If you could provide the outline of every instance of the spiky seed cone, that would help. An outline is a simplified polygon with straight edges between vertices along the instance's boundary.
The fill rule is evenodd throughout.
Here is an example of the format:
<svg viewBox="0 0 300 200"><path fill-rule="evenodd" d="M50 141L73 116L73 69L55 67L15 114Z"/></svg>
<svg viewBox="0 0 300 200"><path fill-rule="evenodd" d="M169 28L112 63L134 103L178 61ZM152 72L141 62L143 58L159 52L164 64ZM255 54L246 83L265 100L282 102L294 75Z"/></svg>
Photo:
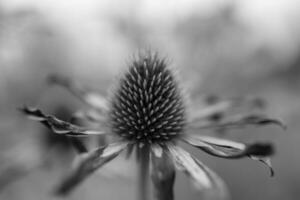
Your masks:
<svg viewBox="0 0 300 200"><path fill-rule="evenodd" d="M185 113L185 109L182 97L179 91L178 85L173 75L171 70L167 68L166 64L164 59L160 59L156 54L147 54L149 55L140 56L134 60L127 71L120 80L118 87L112 99L110 113L109 115L112 129L115 133L129 140L144 143L157 143L172 140L182 132L184 128L186 119Z"/></svg>

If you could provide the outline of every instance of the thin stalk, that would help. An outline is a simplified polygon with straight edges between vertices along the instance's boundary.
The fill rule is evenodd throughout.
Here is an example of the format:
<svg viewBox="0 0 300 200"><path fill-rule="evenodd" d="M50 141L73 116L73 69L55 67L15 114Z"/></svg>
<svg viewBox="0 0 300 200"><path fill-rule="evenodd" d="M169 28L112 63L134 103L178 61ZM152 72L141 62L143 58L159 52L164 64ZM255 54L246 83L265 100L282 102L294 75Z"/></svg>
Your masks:
<svg viewBox="0 0 300 200"><path fill-rule="evenodd" d="M149 200L150 198L149 194L150 196L149 188L150 190L149 183L149 175L150 177L149 162L150 157L149 146L147 145L145 145L141 148L137 147L137 151L140 151L140 158L138 161L139 168L138 181L138 199L136 200Z"/></svg>

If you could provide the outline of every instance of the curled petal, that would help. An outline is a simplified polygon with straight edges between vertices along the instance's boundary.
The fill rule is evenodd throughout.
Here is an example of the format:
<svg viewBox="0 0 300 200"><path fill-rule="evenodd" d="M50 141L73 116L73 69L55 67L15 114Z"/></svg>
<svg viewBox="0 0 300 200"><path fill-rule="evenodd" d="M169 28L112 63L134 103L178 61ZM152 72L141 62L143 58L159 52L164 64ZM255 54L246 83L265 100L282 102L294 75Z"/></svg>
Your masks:
<svg viewBox="0 0 300 200"><path fill-rule="evenodd" d="M48 77L49 84L50 83L59 85L65 88L70 91L73 95L77 97L84 102L93 107L96 108L101 111L106 111L108 107L107 104L107 100L99 94L92 92L89 91L77 84L71 80L69 78L57 75L52 75Z"/></svg>
<svg viewBox="0 0 300 200"><path fill-rule="evenodd" d="M271 156L274 152L273 146L268 143L260 143L248 144L248 145L241 143L223 139L208 136L204 136L194 135L196 136L185 135L182 139L186 142L204 151L209 154L219 157L226 158L238 158L249 157L254 160L257 160L264 163L270 168L271 174L274 174L269 160L268 156Z"/></svg>
<svg viewBox="0 0 300 200"><path fill-rule="evenodd" d="M175 163L176 168L180 170L185 172L187 174L194 180L195 184L198 189L205 189L205 190L208 194L213 195L218 197L218 199L227 199L229 195L227 189L227 188L223 181L220 177L201 162L195 158L193 157L187 152L181 148L173 145L167 145L169 152Z"/></svg>
<svg viewBox="0 0 300 200"><path fill-rule="evenodd" d="M272 166L271 159L268 157L252 156L250 156L251 159L256 160L261 162L268 167L268 168L270 172L270 176L272 177L276 174L275 173Z"/></svg>
<svg viewBox="0 0 300 200"><path fill-rule="evenodd" d="M119 143L114 143L97 149L88 153L84 154L82 154L79 161L70 174L66 177L63 180L59 185L55 191L56 196L57 195L66 195L69 193L78 185L85 179L94 172L101 167L119 155L120 152L127 147L128 143L126 142L117 142Z"/></svg>
<svg viewBox="0 0 300 200"><path fill-rule="evenodd" d="M162 148L157 149L158 148L154 147L154 151L153 149L151 155L152 167L152 171L151 176L153 184L155 191L155 195L157 200L173 200L174 198L174 194L173 190L175 179L175 172L174 165L170 157L167 153L163 151L161 153Z"/></svg>
<svg viewBox="0 0 300 200"><path fill-rule="evenodd" d="M98 135L105 134L105 132L101 131L91 130L66 122L55 117L50 115L46 115L39 110L40 109L30 108L29 108L25 106L19 110L21 110L21 111L27 115L30 119L41 122L43 124L54 132L54 133L59 134L71 136L77 136L94 135Z"/></svg>

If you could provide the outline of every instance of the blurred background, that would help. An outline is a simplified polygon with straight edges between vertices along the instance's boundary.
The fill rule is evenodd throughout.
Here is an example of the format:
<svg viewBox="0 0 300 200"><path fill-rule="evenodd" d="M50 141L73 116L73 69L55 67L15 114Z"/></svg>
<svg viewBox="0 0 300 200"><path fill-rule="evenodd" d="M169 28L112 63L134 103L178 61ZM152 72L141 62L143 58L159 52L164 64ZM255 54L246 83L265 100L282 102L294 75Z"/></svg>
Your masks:
<svg viewBox="0 0 300 200"><path fill-rule="evenodd" d="M124 70L132 55L142 49L152 49L167 57L171 65L177 69L184 85L191 97L209 93L221 95L225 97L251 95L263 97L268 101L267 112L272 116L282 119L288 126L288 130L284 132L276 127L252 128L229 133L228 137L241 141L272 141L276 146L276 155L272 158L276 176L270 179L267 169L259 163L248 160L225 160L212 157L198 151L194 151L195 155L220 175L228 185L232 198L246 200L259 199L263 200L300 199L300 144L300 102L300 2L296 0L167 0L72 0L68 1L50 0L0 0L0 145L1 153L17 152L13 148L19 148L20 159L28 159L28 164L36 161L30 158L38 152L43 152L42 157L51 157L51 162L1 189L0 199L10 200L57 199L51 195L51 190L64 172L68 170L74 154L61 139L58 148L66 148L59 152L54 152L47 147L53 143L44 135L45 130L38 124L28 120L15 109L24 104L38 106L47 112L57 114L61 107L65 109L62 116L80 109L83 105L70 94L57 87L49 87L46 83L47 75L55 73L70 76L75 80L107 96L117 76ZM90 178L67 199L134 199L136 191L136 179L133 171L126 173L126 163L117 176L109 177L103 173ZM185 176L179 174L176 181L175 194L176 199L199 199L199 194L191 186Z"/></svg>

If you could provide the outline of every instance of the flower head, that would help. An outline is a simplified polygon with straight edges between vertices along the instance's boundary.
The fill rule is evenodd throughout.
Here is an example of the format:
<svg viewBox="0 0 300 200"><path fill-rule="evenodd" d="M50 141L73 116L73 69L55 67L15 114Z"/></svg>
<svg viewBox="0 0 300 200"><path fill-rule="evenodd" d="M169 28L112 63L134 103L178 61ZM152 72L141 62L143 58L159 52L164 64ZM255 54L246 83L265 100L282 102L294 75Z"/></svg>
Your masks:
<svg viewBox="0 0 300 200"><path fill-rule="evenodd" d="M183 132L186 123L185 106L177 84L170 69L168 69L165 62L155 55L139 59L133 62L128 71L120 80L118 88L114 94L109 111L109 120L113 132L127 140L140 143L146 143L150 144L155 143L161 143L169 141L177 137Z"/></svg>
<svg viewBox="0 0 300 200"><path fill-rule="evenodd" d="M251 125L282 124L281 122L261 114L239 115L231 118L224 117L224 113L241 102L242 100L222 101L215 98L199 110L195 110L190 117L187 113L187 105L181 93L177 80L174 76L172 71L166 64L165 60L158 57L158 55L149 53L140 56L131 63L128 69L121 77L113 94L110 98L105 98L100 95L87 91L65 78L54 76L50 79L52 83L58 84L66 88L93 108L93 113L86 111L81 111L76 117L84 118L98 123L100 128L96 130L78 126L46 114L35 108L24 107L23 112L33 119L41 122L55 133L74 137L94 135L113 135L118 140L114 143L105 145L91 151L82 151L80 162L63 181L58 188L57 194L66 194L91 174L108 162L115 158L125 149L132 150L135 146L138 153L145 146L151 150L147 152L151 158L152 170L152 178L156 191L156 198L173 200L173 186L175 178L175 168L188 174L200 189L219 187L222 183L221 179L212 171L197 159L178 145L178 141L182 141L200 149L208 154L219 157L234 159L246 157L263 162L270 167L272 175L273 173L269 157L273 152L273 146L268 143L245 144L215 137L200 135L199 131L207 129L226 129L239 128ZM189 133L196 133L195 135Z"/></svg>

